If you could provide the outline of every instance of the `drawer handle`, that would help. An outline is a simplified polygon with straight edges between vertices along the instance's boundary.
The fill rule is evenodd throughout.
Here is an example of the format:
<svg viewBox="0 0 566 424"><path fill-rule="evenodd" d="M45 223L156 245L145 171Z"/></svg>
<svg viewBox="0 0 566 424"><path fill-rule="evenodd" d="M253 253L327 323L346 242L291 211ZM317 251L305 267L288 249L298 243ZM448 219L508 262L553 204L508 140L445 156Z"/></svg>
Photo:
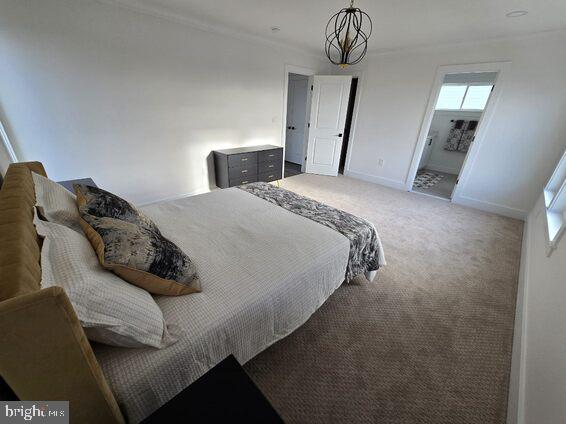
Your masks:
<svg viewBox="0 0 566 424"><path fill-rule="evenodd" d="M247 184L248 183L247 179L246 181L242 181L241 185L242 184Z"/></svg>
<svg viewBox="0 0 566 424"><path fill-rule="evenodd" d="M267 167L272 168L274 167L274 165L270 165Z"/></svg>
<svg viewBox="0 0 566 424"><path fill-rule="evenodd" d="M241 158L241 161L246 161L249 159L247 158Z"/></svg>
<svg viewBox="0 0 566 424"><path fill-rule="evenodd" d="M268 157L274 157L274 154L269 154Z"/></svg>
<svg viewBox="0 0 566 424"><path fill-rule="evenodd" d="M269 175L268 178L272 178L275 176L273 175Z"/></svg>
<svg viewBox="0 0 566 424"><path fill-rule="evenodd" d="M241 173L246 173L249 171L247 170L242 170Z"/></svg>

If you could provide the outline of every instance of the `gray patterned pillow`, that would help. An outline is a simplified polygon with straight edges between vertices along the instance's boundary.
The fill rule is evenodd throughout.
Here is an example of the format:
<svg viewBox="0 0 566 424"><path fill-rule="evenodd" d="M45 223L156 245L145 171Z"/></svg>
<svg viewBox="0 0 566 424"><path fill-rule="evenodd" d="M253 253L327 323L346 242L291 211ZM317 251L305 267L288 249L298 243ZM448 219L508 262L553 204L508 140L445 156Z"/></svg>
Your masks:
<svg viewBox="0 0 566 424"><path fill-rule="evenodd" d="M128 202L116 195L97 187L94 187L82 184L73 184L77 197L77 203L81 214L88 214L97 217L106 217L118 219L145 227L155 232L160 232L156 225L150 219L144 215Z"/></svg>
<svg viewBox="0 0 566 424"><path fill-rule="evenodd" d="M163 236L153 222L141 214L130 204L117 196L100 189L88 186L76 185L77 197L82 228L94 249L102 266L111 270L125 280L154 294L169 295L180 295L199 292L200 286L195 267L189 257L175 244Z"/></svg>

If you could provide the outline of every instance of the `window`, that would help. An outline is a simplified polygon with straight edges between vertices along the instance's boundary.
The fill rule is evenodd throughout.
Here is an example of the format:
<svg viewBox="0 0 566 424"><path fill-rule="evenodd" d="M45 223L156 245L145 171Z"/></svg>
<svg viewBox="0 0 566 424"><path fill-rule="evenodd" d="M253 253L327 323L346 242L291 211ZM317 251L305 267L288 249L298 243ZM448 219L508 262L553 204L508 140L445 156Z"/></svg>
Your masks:
<svg viewBox="0 0 566 424"><path fill-rule="evenodd" d="M548 232L549 253L556 247L560 238L566 227L566 152L565 152L544 190L544 199L545 203Z"/></svg>
<svg viewBox="0 0 566 424"><path fill-rule="evenodd" d="M486 85L482 86L478 85L474 85L468 87L464 100L462 104L462 109L468 109L483 110L485 107L489 98L492 89L492 85Z"/></svg>
<svg viewBox="0 0 566 424"><path fill-rule="evenodd" d="M467 86L463 85L452 85L444 84L441 88L438 100L436 105L436 109L460 109L466 92Z"/></svg>
<svg viewBox="0 0 566 424"><path fill-rule="evenodd" d="M443 84L441 88L438 100L435 109L438 110L483 110L486 105L493 87L493 85L465 84Z"/></svg>

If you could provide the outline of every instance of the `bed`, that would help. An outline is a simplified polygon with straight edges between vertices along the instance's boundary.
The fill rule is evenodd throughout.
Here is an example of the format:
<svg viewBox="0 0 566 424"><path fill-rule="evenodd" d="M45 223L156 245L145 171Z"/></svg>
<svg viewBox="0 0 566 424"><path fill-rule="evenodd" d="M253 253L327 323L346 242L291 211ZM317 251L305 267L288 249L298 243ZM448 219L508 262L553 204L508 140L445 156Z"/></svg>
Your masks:
<svg viewBox="0 0 566 424"><path fill-rule="evenodd" d="M243 364L303 324L346 279L352 278L352 241L330 225L322 225L312 216L316 207L304 204L302 214L295 209L298 201L289 198L281 199L281 192L255 185L255 190L233 188L144 207L142 211L155 222L163 234L189 255L197 267L203 288L201 293L178 297L156 296L170 331L177 339L176 343L163 349L145 348L127 349L87 341L63 291L56 288L41 289L39 284L38 241L29 217L34 201L28 174L30 170L45 173L40 163L11 165L0 198L12 199L7 214L0 208L0 226L7 220L22 227L19 237L5 239L14 246L24 243L19 249L21 258L11 258L17 265L0 287L0 330L10 333L8 349L3 349L0 359L0 373L22 399L70 399L73 421L89 422L114 421L139 422L231 353ZM378 244L377 267L385 263L379 237L372 241ZM8 253L5 248L0 254L1 266L7 262ZM29 363L34 365L27 371L21 365ZM48 384L55 376L59 378L57 384Z"/></svg>

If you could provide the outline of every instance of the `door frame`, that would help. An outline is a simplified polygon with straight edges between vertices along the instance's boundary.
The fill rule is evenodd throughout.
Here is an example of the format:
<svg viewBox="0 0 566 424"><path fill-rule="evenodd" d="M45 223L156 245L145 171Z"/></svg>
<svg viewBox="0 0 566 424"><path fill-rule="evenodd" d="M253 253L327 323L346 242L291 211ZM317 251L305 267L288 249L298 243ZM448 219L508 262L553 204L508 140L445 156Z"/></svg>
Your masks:
<svg viewBox="0 0 566 424"><path fill-rule="evenodd" d="M364 71L360 70L353 70L347 69L346 71L337 73L334 75L349 75L353 78L358 78L358 84L356 90L356 97L354 103L354 107L352 115L352 119L348 144L346 154L346 160L344 168L344 175L347 176L350 170L351 155L356 137L358 118L362 96L365 80L364 75Z"/></svg>
<svg viewBox="0 0 566 424"><path fill-rule="evenodd" d="M461 193L469 178L489 124L494 115L497 103L503 88L504 77L511 62L507 61L454 65L442 65L437 68L436 75L430 91L428 102L420 129L411 164L405 180L405 190L412 191L419 164L434 115L435 107L445 76L449 74L460 73L497 72L494 88L480 118L475 134L475 138L466 155L458 177L458 181L451 195L451 201L458 204L461 199Z"/></svg>
<svg viewBox="0 0 566 424"><path fill-rule="evenodd" d="M281 141L280 143L283 148L283 166L282 170L284 179L285 168L285 164L286 134L287 109L289 82L289 74L292 73L311 77L317 73L315 69L299 66L288 64L284 64L284 82L283 105L282 113L281 134ZM303 153L301 165L301 171L305 172L305 155L307 140L303 140ZM309 137L305 127L304 138ZM309 111L308 104L309 100L307 100L307 115ZM304 121L308 123L308 118Z"/></svg>

